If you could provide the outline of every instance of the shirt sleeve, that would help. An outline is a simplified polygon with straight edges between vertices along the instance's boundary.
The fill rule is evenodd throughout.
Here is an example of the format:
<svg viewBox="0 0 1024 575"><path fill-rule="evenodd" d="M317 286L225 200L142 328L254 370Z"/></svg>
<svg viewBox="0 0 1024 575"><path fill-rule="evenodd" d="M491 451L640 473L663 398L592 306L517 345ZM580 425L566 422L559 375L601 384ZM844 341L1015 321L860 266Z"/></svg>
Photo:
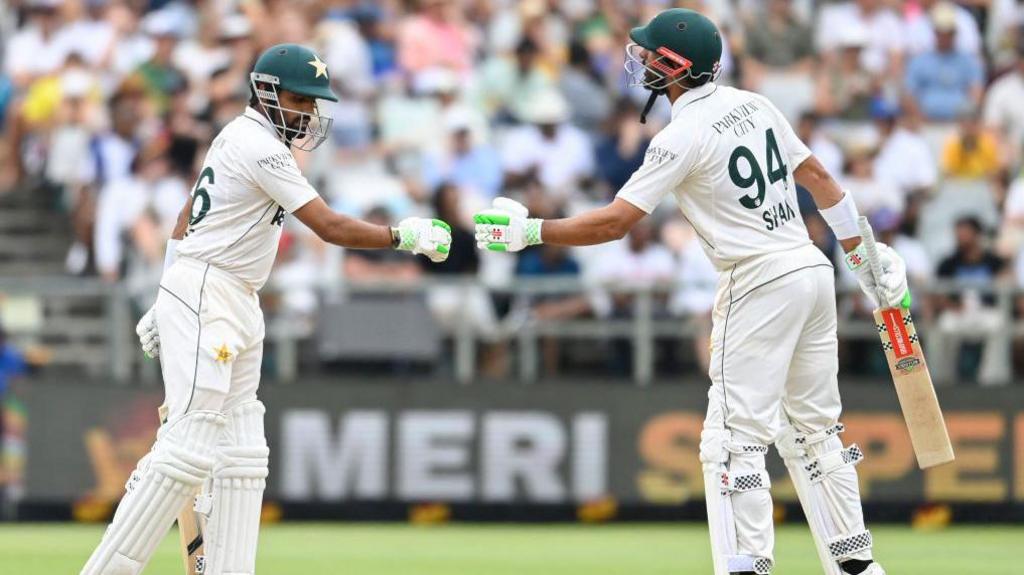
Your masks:
<svg viewBox="0 0 1024 575"><path fill-rule="evenodd" d="M249 170L256 184L272 199L288 213L294 212L319 195L301 172L290 151L279 146L262 152L254 151L249 154Z"/></svg>
<svg viewBox="0 0 1024 575"><path fill-rule="evenodd" d="M694 137L678 138L671 136L672 123L653 138L645 153L643 164L636 170L618 193L617 196L649 214L654 211L663 198L678 187L692 170L697 160L696 148L694 141L700 138Z"/></svg>

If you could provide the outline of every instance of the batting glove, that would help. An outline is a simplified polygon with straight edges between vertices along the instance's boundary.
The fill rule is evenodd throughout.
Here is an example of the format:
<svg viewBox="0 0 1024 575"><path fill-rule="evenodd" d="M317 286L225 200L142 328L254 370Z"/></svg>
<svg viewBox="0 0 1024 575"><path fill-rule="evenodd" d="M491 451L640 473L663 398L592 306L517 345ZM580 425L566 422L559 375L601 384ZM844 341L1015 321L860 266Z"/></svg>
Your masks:
<svg viewBox="0 0 1024 575"><path fill-rule="evenodd" d="M136 332L139 338L142 349L146 356L151 359L158 357L160 352L160 341L157 326L154 306L145 313L136 326Z"/></svg>
<svg viewBox="0 0 1024 575"><path fill-rule="evenodd" d="M863 242L845 256L848 268L855 273L861 288L876 308L902 307L906 309L910 308L912 300L908 287L905 262L892 248L882 243L877 243L879 262L883 273L876 279L867 260L865 247ZM880 296L883 301L878 301Z"/></svg>
<svg viewBox="0 0 1024 575"><path fill-rule="evenodd" d="M536 218L528 218L528 208L513 200L499 197L493 200L492 208L474 214L475 230L475 238L479 249L503 252L517 252L528 246L542 243L541 234L542 219Z"/></svg>
<svg viewBox="0 0 1024 575"><path fill-rule="evenodd" d="M410 217L401 221L396 228L399 236L399 242L396 249L424 255L436 263L444 262L448 257L452 239L450 226L442 220L414 217Z"/></svg>

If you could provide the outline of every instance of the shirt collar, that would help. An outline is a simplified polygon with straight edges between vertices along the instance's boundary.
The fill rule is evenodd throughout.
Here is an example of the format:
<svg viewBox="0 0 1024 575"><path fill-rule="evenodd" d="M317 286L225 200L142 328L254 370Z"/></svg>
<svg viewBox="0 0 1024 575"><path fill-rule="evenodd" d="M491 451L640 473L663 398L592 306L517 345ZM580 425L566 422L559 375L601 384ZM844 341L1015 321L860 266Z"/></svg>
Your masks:
<svg viewBox="0 0 1024 575"><path fill-rule="evenodd" d="M684 93L672 104L671 117L674 121L686 106L695 101L711 94L717 89L717 85L712 81L695 88L688 90Z"/></svg>
<svg viewBox="0 0 1024 575"><path fill-rule="evenodd" d="M277 138L280 137L277 129L266 116L250 106L247 106L243 115L255 121L270 132L273 135Z"/></svg>

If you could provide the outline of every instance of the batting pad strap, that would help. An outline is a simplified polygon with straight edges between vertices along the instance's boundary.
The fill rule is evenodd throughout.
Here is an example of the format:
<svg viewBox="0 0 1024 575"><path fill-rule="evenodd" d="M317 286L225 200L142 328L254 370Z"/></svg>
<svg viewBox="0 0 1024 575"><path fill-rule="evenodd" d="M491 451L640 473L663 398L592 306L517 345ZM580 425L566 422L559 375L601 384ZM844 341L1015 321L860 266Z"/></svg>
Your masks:
<svg viewBox="0 0 1024 575"><path fill-rule="evenodd" d="M825 441L831 437L835 436L845 431L845 426L838 422L837 424L809 434L799 434L795 436L794 443L798 445L808 446L817 444Z"/></svg>
<svg viewBox="0 0 1024 575"><path fill-rule="evenodd" d="M721 487L723 494L727 494L735 492L743 492L761 489L769 489L771 484L767 471L763 469L752 473L735 473L723 472L721 475Z"/></svg>
<svg viewBox="0 0 1024 575"><path fill-rule="evenodd" d="M828 545L829 551L834 559L841 560L845 559L859 552L871 549L873 542L871 532L867 530L849 536L842 536L830 539Z"/></svg>
<svg viewBox="0 0 1024 575"><path fill-rule="evenodd" d="M758 454L765 455L768 451L768 447L762 444L744 443L730 441L726 445L726 449L730 452L736 454Z"/></svg>
<svg viewBox="0 0 1024 575"><path fill-rule="evenodd" d="M727 568L730 573L748 572L752 572L758 575L770 575L773 564L772 560L764 557L745 555L732 555L727 558Z"/></svg>
<svg viewBox="0 0 1024 575"><path fill-rule="evenodd" d="M857 208L849 191L844 190L844 196L839 202L828 208L820 209L819 212L839 240L848 239L860 236L860 231L858 223L859 213Z"/></svg>
<svg viewBox="0 0 1024 575"><path fill-rule="evenodd" d="M839 468L850 465L855 465L861 461L864 457L863 453L858 446L855 444L846 448L827 453L815 459L810 463L804 466L804 470L808 473L809 480L813 483L820 482L826 475Z"/></svg>

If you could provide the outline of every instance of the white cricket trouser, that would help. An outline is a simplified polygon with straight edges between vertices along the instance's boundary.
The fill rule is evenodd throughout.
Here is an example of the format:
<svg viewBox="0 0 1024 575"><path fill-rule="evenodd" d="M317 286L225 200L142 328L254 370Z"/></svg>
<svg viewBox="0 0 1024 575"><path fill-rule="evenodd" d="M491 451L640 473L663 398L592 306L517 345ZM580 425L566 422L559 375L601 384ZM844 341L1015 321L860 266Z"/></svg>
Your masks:
<svg viewBox="0 0 1024 575"><path fill-rule="evenodd" d="M797 470L802 502L806 509L828 573L836 573L838 560L870 558L870 535L864 530L855 471L852 467L862 456L855 446L844 452L836 436L841 406L838 390L837 323L833 267L817 248L810 246L742 261L721 276L713 317L709 404L700 446L716 575L739 572L770 573L774 563L772 505L764 459L768 446L785 435L798 441L788 449L778 447L791 471Z"/></svg>
<svg viewBox="0 0 1024 575"><path fill-rule="evenodd" d="M209 264L182 256L164 273L156 305L156 318L161 346L160 357L170 420L196 408L227 412L236 406L255 399L259 384L265 329L257 294L234 276Z"/></svg>
<svg viewBox="0 0 1024 575"><path fill-rule="evenodd" d="M713 318L709 403L705 427L729 429L736 439L767 445L773 443L781 429L780 407L799 431L810 432L836 423L841 410L837 379L838 370L836 304L833 267L815 247L809 246L816 253L786 254L803 260L801 266L778 277L769 276L760 281L750 277L741 278L743 261L732 274L725 272L720 282Z"/></svg>

